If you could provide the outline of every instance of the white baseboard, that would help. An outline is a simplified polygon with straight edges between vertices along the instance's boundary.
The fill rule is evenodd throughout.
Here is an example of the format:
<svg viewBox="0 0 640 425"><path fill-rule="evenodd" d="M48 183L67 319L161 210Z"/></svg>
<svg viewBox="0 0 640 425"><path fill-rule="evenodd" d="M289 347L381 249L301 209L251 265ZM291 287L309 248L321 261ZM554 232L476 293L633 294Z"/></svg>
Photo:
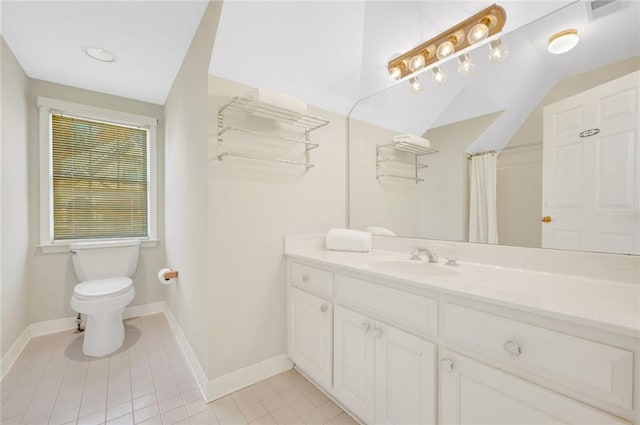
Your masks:
<svg viewBox="0 0 640 425"><path fill-rule="evenodd" d="M230 373L213 379L208 382L207 393L207 401L214 400L251 385L282 372L290 369L294 366L286 354L281 354Z"/></svg>
<svg viewBox="0 0 640 425"><path fill-rule="evenodd" d="M208 402L212 400L207 397L207 390L208 378L203 368L189 342L168 305L164 302L164 313L181 347L186 360L198 384L204 399Z"/></svg>
<svg viewBox="0 0 640 425"><path fill-rule="evenodd" d="M30 330L30 326L26 326L26 327L2 358L0 360L0 379L4 378L7 373L13 365L17 359L28 343L31 338Z"/></svg>
<svg viewBox="0 0 640 425"><path fill-rule="evenodd" d="M165 313L166 308L166 304L163 300L159 302L150 303L146 304L136 305L125 308L123 314L123 318L127 319L140 316L146 316L161 313Z"/></svg>

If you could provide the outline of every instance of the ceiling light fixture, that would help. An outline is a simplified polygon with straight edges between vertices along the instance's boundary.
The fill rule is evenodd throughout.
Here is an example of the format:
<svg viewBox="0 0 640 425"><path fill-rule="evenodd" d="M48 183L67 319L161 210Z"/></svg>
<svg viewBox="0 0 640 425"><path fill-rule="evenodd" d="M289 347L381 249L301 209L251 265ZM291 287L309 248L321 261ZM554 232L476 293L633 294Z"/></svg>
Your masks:
<svg viewBox="0 0 640 425"><path fill-rule="evenodd" d="M438 84L441 84L447 81L447 73L442 70L439 66L437 66L432 69L433 76L432 74L432 81Z"/></svg>
<svg viewBox="0 0 640 425"><path fill-rule="evenodd" d="M411 89L414 93L418 93L423 90L423 86L422 84L417 77L414 77L410 79Z"/></svg>
<svg viewBox="0 0 640 425"><path fill-rule="evenodd" d="M389 73L393 78L400 72L400 79L450 56L502 31L506 20L506 11L501 7L494 4L414 48L389 61L387 67ZM415 66L410 66L413 60ZM422 65L418 69L417 65ZM410 64L404 66L401 64Z"/></svg>
<svg viewBox="0 0 640 425"><path fill-rule="evenodd" d="M503 61L507 58L509 52L507 48L502 43L501 39L497 39L490 42L489 59L492 63L499 63Z"/></svg>
<svg viewBox="0 0 640 425"><path fill-rule="evenodd" d="M83 52L93 59L103 62L115 62L115 56L110 52L105 49L99 47L93 46L85 46L81 48Z"/></svg>
<svg viewBox="0 0 640 425"><path fill-rule="evenodd" d="M549 40L548 47L548 51L553 54L562 54L566 53L574 48L578 44L579 40L578 33L576 29L568 29L559 32L551 36Z"/></svg>
<svg viewBox="0 0 640 425"><path fill-rule="evenodd" d="M458 73L464 76L471 74L475 69L475 65L473 61L469 58L468 54L463 54L458 57Z"/></svg>

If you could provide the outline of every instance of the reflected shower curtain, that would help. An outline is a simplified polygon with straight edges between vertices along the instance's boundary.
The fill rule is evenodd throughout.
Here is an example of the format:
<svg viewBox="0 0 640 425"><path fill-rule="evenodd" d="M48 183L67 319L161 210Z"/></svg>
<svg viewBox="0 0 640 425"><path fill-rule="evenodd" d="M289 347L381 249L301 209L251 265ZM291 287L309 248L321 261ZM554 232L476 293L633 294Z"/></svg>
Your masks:
<svg viewBox="0 0 640 425"><path fill-rule="evenodd" d="M496 199L497 197L497 156L494 152L471 157L470 172L470 202L469 225L469 242L478 242L494 244L498 244L497 217Z"/></svg>

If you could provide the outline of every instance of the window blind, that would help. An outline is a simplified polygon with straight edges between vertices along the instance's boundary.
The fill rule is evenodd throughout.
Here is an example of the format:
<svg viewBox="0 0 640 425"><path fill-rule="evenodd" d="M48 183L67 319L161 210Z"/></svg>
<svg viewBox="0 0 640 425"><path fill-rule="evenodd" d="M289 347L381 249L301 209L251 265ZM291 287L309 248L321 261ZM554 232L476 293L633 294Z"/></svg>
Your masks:
<svg viewBox="0 0 640 425"><path fill-rule="evenodd" d="M52 114L53 227L54 240L130 237L148 237L147 182L147 130L145 129L57 114Z"/></svg>

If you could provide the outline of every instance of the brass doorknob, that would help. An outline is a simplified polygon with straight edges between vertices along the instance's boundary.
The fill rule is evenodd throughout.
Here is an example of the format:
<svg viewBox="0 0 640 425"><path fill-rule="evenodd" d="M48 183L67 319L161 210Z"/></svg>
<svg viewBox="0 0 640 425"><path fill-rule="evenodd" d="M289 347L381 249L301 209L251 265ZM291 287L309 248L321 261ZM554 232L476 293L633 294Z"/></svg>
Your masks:
<svg viewBox="0 0 640 425"><path fill-rule="evenodd" d="M545 223L550 223L552 220L551 216L545 216L543 217L542 217L541 221Z"/></svg>

